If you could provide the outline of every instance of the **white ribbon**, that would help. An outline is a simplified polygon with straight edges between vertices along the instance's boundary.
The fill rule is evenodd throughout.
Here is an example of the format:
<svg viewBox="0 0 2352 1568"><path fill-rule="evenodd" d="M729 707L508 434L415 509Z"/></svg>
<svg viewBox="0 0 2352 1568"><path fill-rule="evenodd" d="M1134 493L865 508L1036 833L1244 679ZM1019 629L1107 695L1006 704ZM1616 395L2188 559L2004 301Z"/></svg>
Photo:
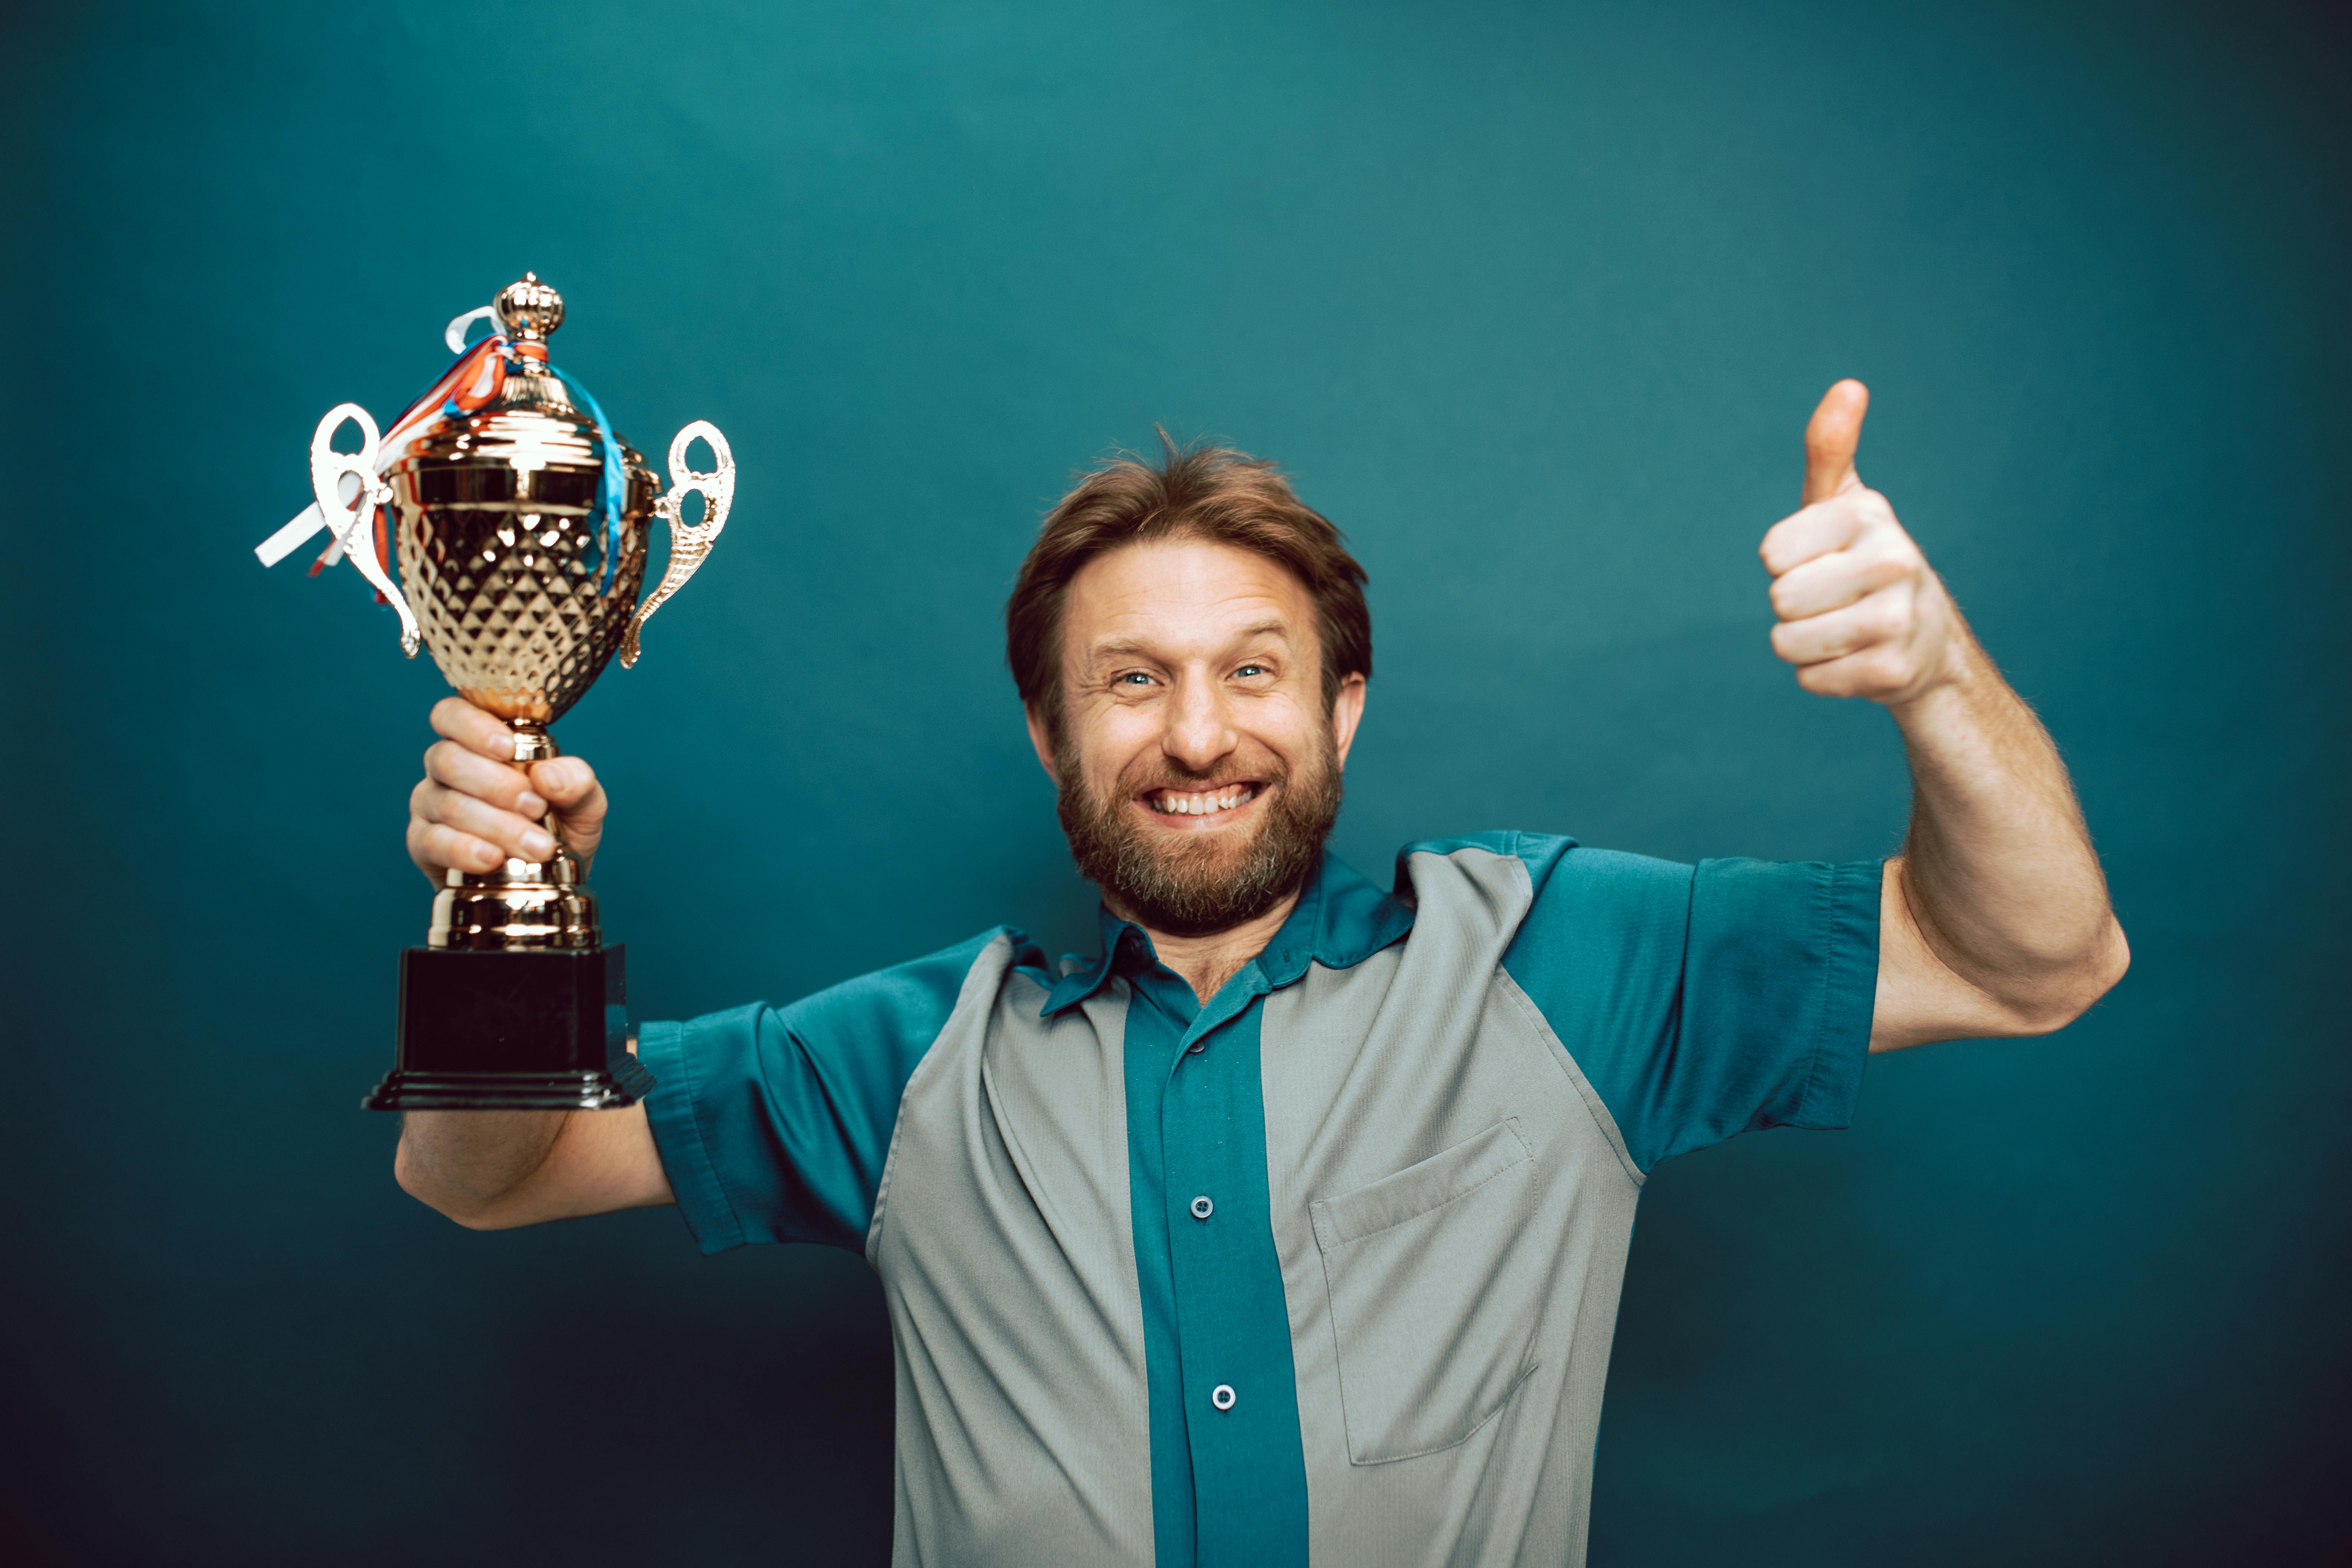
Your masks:
<svg viewBox="0 0 2352 1568"><path fill-rule="evenodd" d="M315 500L254 548L256 555L263 568L272 567L331 524ZM472 310L452 319L445 330L445 342L453 353L463 354L468 346L466 340L471 325L478 321L488 321L495 331L499 326L495 304ZM330 567L342 559L345 553L341 536L333 537L320 563ZM377 472L396 459L401 446L387 442L377 461Z"/></svg>
<svg viewBox="0 0 2352 1568"><path fill-rule="evenodd" d="M462 354L467 347L467 334L471 323L478 320L489 321L494 331L499 328L495 304L478 308L454 318L445 329L445 342L452 353Z"/></svg>

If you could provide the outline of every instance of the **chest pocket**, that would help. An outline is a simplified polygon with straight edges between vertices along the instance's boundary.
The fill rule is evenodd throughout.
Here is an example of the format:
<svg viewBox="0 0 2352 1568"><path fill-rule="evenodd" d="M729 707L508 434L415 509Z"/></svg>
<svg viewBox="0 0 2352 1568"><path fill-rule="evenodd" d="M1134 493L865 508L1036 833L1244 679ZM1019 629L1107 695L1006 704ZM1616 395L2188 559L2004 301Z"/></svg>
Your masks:
<svg viewBox="0 0 2352 1568"><path fill-rule="evenodd" d="M1535 1162L1513 1119L1371 1184L1309 1205L1313 1227L1321 1255L1337 1346L1345 1426L1351 1461L1367 1466L1432 1453L1461 1443L1499 1410L1532 1369L1536 1285L1533 1248L1515 1269L1513 1242L1527 1216Z"/></svg>

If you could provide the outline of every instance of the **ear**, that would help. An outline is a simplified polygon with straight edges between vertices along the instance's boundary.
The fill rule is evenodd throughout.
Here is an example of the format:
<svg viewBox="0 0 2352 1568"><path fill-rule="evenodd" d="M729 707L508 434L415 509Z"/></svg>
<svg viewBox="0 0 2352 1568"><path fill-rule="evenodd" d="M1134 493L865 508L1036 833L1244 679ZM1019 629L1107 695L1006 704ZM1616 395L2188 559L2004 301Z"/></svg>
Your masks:
<svg viewBox="0 0 2352 1568"><path fill-rule="evenodd" d="M1334 700L1332 720L1335 747L1339 763L1343 770L1354 738L1362 719L1368 697L1368 681L1362 673L1354 673L1343 678Z"/></svg>
<svg viewBox="0 0 2352 1568"><path fill-rule="evenodd" d="M1040 715L1034 708L1024 705L1024 710L1028 733L1040 765L1058 788L1060 782L1054 756L1054 750Z"/></svg>

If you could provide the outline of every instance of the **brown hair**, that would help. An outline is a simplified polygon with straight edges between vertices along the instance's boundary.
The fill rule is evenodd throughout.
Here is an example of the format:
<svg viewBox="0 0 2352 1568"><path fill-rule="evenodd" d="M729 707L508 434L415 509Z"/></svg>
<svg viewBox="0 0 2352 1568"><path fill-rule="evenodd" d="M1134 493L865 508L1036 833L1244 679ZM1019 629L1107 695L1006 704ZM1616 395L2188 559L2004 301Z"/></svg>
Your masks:
<svg viewBox="0 0 2352 1568"><path fill-rule="evenodd" d="M1063 712L1063 609L1068 584L1090 561L1129 543L1192 537L1247 550L1282 564L1302 582L1314 604L1323 658L1323 700L1328 711L1345 676L1371 674L1371 641L1363 569L1346 550L1343 534L1325 518L1303 503L1274 464L1235 450L1196 443L1179 448L1162 429L1163 461L1156 468L1124 454L1087 474L1045 519L1006 606L1007 658L1024 704L1040 714L1050 737L1059 742Z"/></svg>

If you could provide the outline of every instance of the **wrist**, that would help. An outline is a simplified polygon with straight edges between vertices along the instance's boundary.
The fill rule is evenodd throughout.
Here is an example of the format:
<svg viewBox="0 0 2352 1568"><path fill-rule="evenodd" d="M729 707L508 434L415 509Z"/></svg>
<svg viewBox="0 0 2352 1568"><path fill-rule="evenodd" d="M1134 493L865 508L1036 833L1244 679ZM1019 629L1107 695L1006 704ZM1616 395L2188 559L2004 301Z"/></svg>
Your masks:
<svg viewBox="0 0 2352 1568"><path fill-rule="evenodd" d="M1903 689L1881 700L1901 723L1909 718L1954 702L1966 702L1973 691L1983 685L1988 677L1999 679L1970 631L1937 582L1935 592L1944 626L1936 653L1916 680Z"/></svg>

